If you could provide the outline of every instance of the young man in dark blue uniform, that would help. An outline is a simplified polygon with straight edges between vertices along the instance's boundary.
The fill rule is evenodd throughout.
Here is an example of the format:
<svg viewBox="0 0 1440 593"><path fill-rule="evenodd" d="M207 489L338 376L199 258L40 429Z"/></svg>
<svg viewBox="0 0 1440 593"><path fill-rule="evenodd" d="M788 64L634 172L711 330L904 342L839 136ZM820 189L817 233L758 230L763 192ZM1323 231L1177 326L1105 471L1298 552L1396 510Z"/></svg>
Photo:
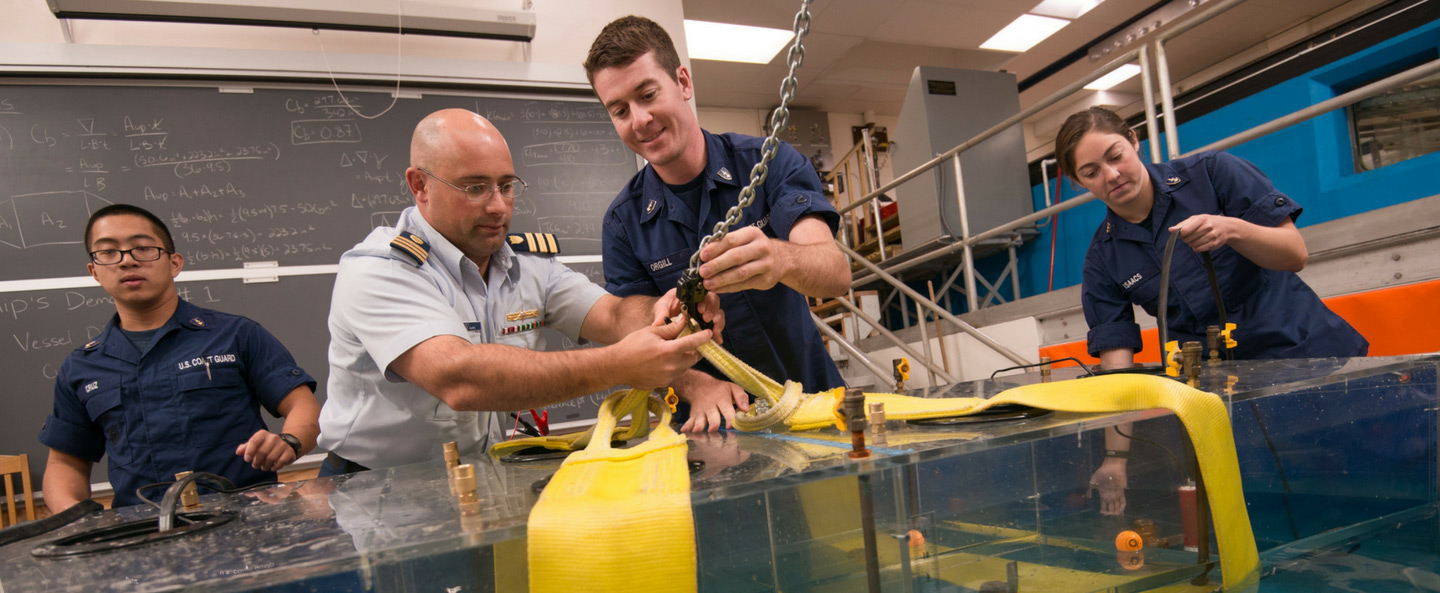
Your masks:
<svg viewBox="0 0 1440 593"><path fill-rule="evenodd" d="M609 292L619 295L659 295L674 287L698 244L739 200L740 191L748 184L751 168L761 160L763 139L736 134L713 135L701 129L688 102L694 93L689 69L681 65L670 37L659 25L642 17L628 16L608 24L593 43L584 67L591 83L625 145L650 163L623 188L606 213L602 232L604 271ZM727 324L722 334L725 346L757 370L778 381L795 380L812 393L844 384L812 321L805 297L832 297L845 293L852 279L848 262L832 241L840 216L822 194L819 179L807 159L782 142L769 166L769 175L741 220L724 239L706 247L699 272L706 289L720 294ZM685 430L716 430L722 422L732 424L735 406L746 409L747 394L712 371L712 375L692 370L675 387L692 407Z"/></svg>
<svg viewBox="0 0 1440 593"><path fill-rule="evenodd" d="M114 300L118 312L98 337L75 351L64 361L56 381L54 409L38 437L50 450L43 483L46 504L55 513L89 497L92 464L108 456L108 477L114 488L113 507L137 504L136 487L171 480L180 471L202 471L224 476L240 486L275 479L277 471L315 446L320 407L313 396L315 380L296 365L291 355L268 331L249 319L197 307L179 298L173 282L184 264L164 223L146 210L118 203L95 212L87 224L85 240L90 257L89 272ZM259 412L259 406L286 419L281 434L267 430Z"/></svg>
<svg viewBox="0 0 1440 593"><path fill-rule="evenodd" d="M1109 211L1094 236L1086 256L1082 284L1082 305L1089 328L1088 349L1106 369L1129 367L1142 342L1131 304L1157 315L1163 248L1172 233L1179 237L1171 261L1166 317L1169 340L1204 342L1206 326L1219 324L1219 313L1200 253L1210 253L1228 321L1236 324L1234 357L1240 359L1345 357L1365 356L1369 342L1334 312L1296 275L1309 258L1305 243L1294 223L1303 208L1279 190L1250 162L1222 152L1207 152L1151 166L1140 161L1136 135L1114 112L1096 107L1069 117L1056 137L1056 154L1062 171L1105 203ZM1102 492L1102 513L1117 514L1123 512L1128 440L1107 430L1107 448L1111 452L1090 482Z"/></svg>

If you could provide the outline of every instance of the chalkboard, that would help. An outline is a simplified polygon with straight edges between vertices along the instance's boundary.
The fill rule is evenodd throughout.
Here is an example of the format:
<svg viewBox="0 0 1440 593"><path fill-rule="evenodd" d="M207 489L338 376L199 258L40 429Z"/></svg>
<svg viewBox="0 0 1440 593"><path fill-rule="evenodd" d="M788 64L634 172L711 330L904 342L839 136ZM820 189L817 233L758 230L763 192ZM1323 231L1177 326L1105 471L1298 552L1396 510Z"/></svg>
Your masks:
<svg viewBox="0 0 1440 593"><path fill-rule="evenodd" d="M130 203L149 209L168 223L188 270L228 271L266 261L278 266L331 265L374 227L393 224L399 212L414 202L403 179L412 129L423 116L442 108L464 108L486 115L508 139L517 173L530 186L516 202L511 232L555 232L564 257L599 255L600 220L609 201L637 170L637 159L618 138L603 108L593 99L488 95L447 90L392 102L389 92L345 92L344 98L328 87L250 88L235 93L234 83L178 86L91 83L0 85L0 352L0 370L7 413L0 416L0 454L30 453L32 474L42 474L47 451L35 438L51 408L54 375L66 355L98 333L114 312L114 305L94 282L66 282L86 276L82 229L90 213L110 203ZM239 279L179 282L177 286L192 303L253 318L275 334L318 381L324 399L332 273L282 277L275 283L244 283ZM552 407L552 423L593 418L601 394ZM603 285L599 262L572 265ZM576 346L552 331L550 349ZM105 481L103 461L92 478ZM48 288L55 282L80 288Z"/></svg>
<svg viewBox="0 0 1440 593"><path fill-rule="evenodd" d="M274 261L281 265L335 264L342 252L414 201L403 180L413 126L431 111L454 106L487 115L509 141L518 175L530 184L527 193L516 201L512 232L555 232L565 255L600 254L600 219L609 201L637 169L635 156L620 142L603 108L595 101L565 101L446 95L400 100L378 120L358 117L333 90L254 89L252 93L223 93L215 88L138 87L0 86L0 281L73 276L76 269L58 263L83 260L82 227L90 212L110 203L131 203L150 209L167 221L191 270L238 268L245 262ZM345 93L351 105L364 114L380 113L392 102L387 93Z"/></svg>

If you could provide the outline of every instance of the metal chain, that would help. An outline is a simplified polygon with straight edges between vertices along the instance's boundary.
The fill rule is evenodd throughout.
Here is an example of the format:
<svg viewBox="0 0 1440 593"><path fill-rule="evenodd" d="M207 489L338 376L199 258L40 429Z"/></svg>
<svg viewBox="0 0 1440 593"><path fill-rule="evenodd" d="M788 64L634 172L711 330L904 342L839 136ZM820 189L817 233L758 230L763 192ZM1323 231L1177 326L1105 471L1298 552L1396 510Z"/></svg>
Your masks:
<svg viewBox="0 0 1440 593"><path fill-rule="evenodd" d="M698 278L698 269L701 263L700 254L708 244L723 239L731 227L739 222L743 215L743 210L752 204L755 197L755 189L768 177L768 163L773 159L779 143L778 136L788 123L789 115L788 105L794 97L798 86L796 73L803 62L805 52L802 40L809 30L811 17L808 7L812 0L802 0L802 5L794 20L794 40L787 55L789 70L781 85L781 103L771 114L770 123L771 129L762 146L762 159L752 167L750 183L741 191L738 203L729 209L724 220L716 223L711 234L703 238L690 259L690 267L686 275Z"/></svg>

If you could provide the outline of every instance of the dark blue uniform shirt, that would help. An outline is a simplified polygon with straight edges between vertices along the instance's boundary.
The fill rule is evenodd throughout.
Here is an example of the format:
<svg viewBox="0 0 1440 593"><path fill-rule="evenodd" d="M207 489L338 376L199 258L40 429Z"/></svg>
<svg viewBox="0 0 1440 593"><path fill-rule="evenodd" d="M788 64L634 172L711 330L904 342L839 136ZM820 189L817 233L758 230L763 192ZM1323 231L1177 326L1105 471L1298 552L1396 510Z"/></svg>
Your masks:
<svg viewBox="0 0 1440 593"><path fill-rule="evenodd" d="M260 405L276 416L279 403L293 390L303 384L315 389L316 381L298 366L283 345L263 327L249 319L197 307L181 299L173 316L156 332L151 349L142 356L112 320L97 338L72 352L62 365L55 386L54 409L38 438L50 448L94 462L108 456L108 477L114 489L113 506L136 505L135 489L146 484L172 480L181 471L204 471L224 476L239 486L277 478L275 473L256 470L235 454L235 448L265 426L259 412ZM146 492L153 500L160 492Z"/></svg>
<svg viewBox="0 0 1440 593"><path fill-rule="evenodd" d="M1089 326L1088 351L1092 356L1114 348L1142 349L1140 330L1134 320L1132 302L1152 315L1157 315L1161 262L1170 227L1196 214L1216 214L1239 218L1257 225L1274 227L1299 216L1303 208L1278 190L1259 169L1247 161L1224 152L1207 152L1156 165L1145 164L1155 191L1149 228L1127 222L1110 210L1093 237L1085 260L1082 288L1083 310ZM1232 354L1238 359L1343 357L1366 355L1369 343L1340 317L1331 311L1295 273L1264 269L1226 245L1211 252L1228 321L1238 326L1232 336L1238 343ZM1219 324L1219 316L1201 256L1178 240L1172 257L1167 308L1169 340L1204 342L1206 325Z"/></svg>
<svg viewBox="0 0 1440 593"><path fill-rule="evenodd" d="M642 295L658 296L675 287L703 233L708 235L731 207L738 204L740 191L748 184L752 166L761 160L763 139L737 134L705 134L707 157L697 214L670 190L649 164L632 178L606 211L603 229L603 260L607 291L619 296ZM768 290L751 290L719 295L726 317L724 346L748 364L776 381L797 380L811 393L844 385L837 368L825 349L804 296L781 283ZM817 214L835 231L839 221L838 213L822 194L819 179L809 162L789 145L781 143L768 167L770 172L734 230L744 225L759 226L768 237L784 240L799 217ZM720 378L719 373L702 361L701 367Z"/></svg>

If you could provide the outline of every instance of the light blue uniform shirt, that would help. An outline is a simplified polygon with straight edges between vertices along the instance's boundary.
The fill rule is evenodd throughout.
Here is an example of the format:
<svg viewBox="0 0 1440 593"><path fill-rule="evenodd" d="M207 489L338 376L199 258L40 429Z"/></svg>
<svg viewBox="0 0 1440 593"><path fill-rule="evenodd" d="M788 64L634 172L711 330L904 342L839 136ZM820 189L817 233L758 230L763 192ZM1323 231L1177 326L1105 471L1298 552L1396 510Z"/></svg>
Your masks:
<svg viewBox="0 0 1440 593"><path fill-rule="evenodd" d="M584 317L606 291L551 257L516 252L507 244L490 258L487 285L476 266L410 207L404 211L395 227L378 228L341 258L331 303L328 394L320 419L320 446L351 461L374 469L442 459L441 444L456 440L463 456L479 455L503 434L499 412L457 412L438 399L390 371L390 364L409 349L434 336L456 336L475 344L492 343L543 351L547 345L538 325L555 329L577 341ZM429 256L423 264L390 243L402 231L416 234L429 244Z"/></svg>

